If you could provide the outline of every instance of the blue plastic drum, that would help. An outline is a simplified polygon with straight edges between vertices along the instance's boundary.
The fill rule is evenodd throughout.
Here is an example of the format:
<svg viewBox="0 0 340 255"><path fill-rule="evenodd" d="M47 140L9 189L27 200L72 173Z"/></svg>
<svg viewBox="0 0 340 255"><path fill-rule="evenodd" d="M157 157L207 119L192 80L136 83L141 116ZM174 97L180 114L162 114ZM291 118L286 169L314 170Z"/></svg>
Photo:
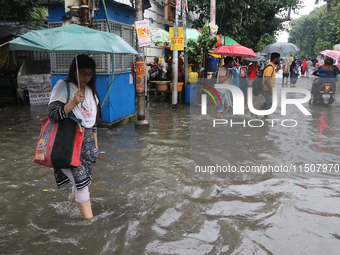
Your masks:
<svg viewBox="0 0 340 255"><path fill-rule="evenodd" d="M219 58L209 57L207 57L206 66L206 71L209 72L216 72L218 68Z"/></svg>
<svg viewBox="0 0 340 255"><path fill-rule="evenodd" d="M188 104L192 103L196 103L197 99L198 88L198 84L187 84L185 92L185 103L189 103Z"/></svg>

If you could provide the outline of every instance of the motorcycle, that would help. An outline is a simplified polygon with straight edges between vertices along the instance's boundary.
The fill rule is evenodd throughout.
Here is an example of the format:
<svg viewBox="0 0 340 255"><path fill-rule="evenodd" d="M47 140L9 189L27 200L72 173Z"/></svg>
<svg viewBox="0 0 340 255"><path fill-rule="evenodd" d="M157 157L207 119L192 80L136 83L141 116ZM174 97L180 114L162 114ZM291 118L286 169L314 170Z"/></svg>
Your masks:
<svg viewBox="0 0 340 255"><path fill-rule="evenodd" d="M335 90L336 88L334 84L330 83L324 83L322 84L321 84L316 88L314 93L313 95L313 99L311 99L311 102L314 106L315 104L319 105L323 105L325 106L330 105L334 102ZM314 88L314 85L317 81L319 84L319 78L315 78L312 85ZM312 75L319 76L318 71L319 70L317 70L313 72Z"/></svg>

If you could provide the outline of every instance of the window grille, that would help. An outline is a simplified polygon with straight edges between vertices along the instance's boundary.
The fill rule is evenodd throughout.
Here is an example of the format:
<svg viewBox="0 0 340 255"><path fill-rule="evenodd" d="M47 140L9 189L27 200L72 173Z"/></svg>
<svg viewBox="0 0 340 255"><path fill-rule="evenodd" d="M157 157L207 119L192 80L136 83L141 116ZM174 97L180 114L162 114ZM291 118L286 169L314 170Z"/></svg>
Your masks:
<svg viewBox="0 0 340 255"><path fill-rule="evenodd" d="M68 73L70 65L74 58L74 54L70 53L51 53L51 67L52 73L56 73L63 74ZM134 47L136 46L136 33L133 27L129 25L113 21L109 21L111 32L118 35L124 39L128 43ZM96 73L101 74L112 74L112 62L110 54L96 54L91 56L95 60L97 69L96 68ZM130 54L126 55L115 55L115 73L120 73L131 72L132 63L135 59L134 55ZM106 20L97 20L97 30L109 32L108 31ZM62 26L62 22L49 22L49 28L53 28Z"/></svg>

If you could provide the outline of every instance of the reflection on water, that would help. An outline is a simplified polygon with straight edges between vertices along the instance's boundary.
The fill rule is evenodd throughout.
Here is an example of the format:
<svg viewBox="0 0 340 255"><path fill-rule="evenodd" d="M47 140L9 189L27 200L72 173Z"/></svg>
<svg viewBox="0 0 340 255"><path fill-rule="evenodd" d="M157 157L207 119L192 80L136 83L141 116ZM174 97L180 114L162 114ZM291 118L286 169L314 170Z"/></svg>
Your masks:
<svg viewBox="0 0 340 255"><path fill-rule="evenodd" d="M0 170L0 201L1 205L0 224L0 254L171 254L336 254L340 247L340 225L339 180L336 173L301 173L289 174L269 173L265 174L237 173L228 175L224 173L194 174L194 164L206 165L211 164L246 166L265 164L279 165L323 163L339 164L339 122L340 99L338 94L332 107L306 106L313 115L304 117L293 107L287 109L299 123L298 127L289 129L281 126L253 129L249 127L240 128L220 127L213 129L211 123L214 114L191 119L189 106L181 105L177 111L171 111L168 103L152 101L147 111L147 118L150 122L150 129L146 132L135 132L133 123L113 129L99 129L99 149L101 153L94 169L94 179L90 187L95 219L90 222L82 220L76 205L68 199L70 188L57 190L52 171L31 162L40 127L39 119L45 117L48 111L43 107L36 108L13 106L0 109ZM310 86L306 78L300 78L300 86ZM281 120L287 118L280 116L279 110L272 117ZM253 117L246 113L245 117L248 121ZM225 118L231 118L231 112L225 114Z"/></svg>

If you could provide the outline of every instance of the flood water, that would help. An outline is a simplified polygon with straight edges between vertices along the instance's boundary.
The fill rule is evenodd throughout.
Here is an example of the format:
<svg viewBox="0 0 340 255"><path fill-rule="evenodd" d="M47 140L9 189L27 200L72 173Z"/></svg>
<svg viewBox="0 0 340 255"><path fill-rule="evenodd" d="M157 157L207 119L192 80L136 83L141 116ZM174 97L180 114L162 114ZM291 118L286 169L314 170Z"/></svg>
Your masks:
<svg viewBox="0 0 340 255"><path fill-rule="evenodd" d="M337 89L336 101L329 107L304 105L312 115L305 117L295 105L287 108L288 116L281 116L279 107L271 117L279 120L274 127L266 125L261 128L220 126L213 128L212 123L216 109L209 106L208 115L201 116L199 107L182 104L177 111L170 111L171 105L152 96L146 112L151 128L147 131L135 131L133 122L113 129L99 128L98 135L100 155L94 169L94 178L90 187L92 205L95 218L90 222L82 220L76 204L68 198L71 186L57 190L52 170L35 164L31 161L40 130L39 119L47 117L47 107L12 106L0 107L0 254L242 254L338 254L340 249L340 171L336 171L336 165L340 163L340 95ZM235 166L238 170L242 166L296 166L296 172L255 173L251 172L217 173L195 172L195 166L218 165L223 166ZM221 118L248 121L255 118L246 111L243 118L235 118L229 110ZM312 78L301 77L296 86L310 89ZM286 128L280 124L283 119L295 119L299 124L293 128ZM298 168L311 163L314 167L328 165L327 171L313 170L309 164L306 168Z"/></svg>

